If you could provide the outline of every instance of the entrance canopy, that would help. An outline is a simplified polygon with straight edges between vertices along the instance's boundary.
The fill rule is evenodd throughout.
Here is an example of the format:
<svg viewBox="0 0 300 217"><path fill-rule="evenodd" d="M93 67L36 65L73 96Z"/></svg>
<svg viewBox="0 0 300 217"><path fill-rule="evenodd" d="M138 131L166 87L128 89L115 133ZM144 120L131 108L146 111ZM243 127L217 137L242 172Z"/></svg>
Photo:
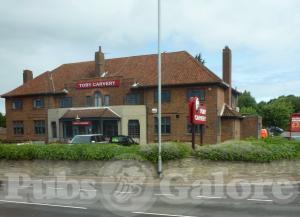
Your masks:
<svg viewBox="0 0 300 217"><path fill-rule="evenodd" d="M98 117L105 118L113 118L120 119L121 117L117 113L113 111L109 108L81 108L75 109L77 108L70 108L62 117L62 119L75 119L76 117L83 118L100 118Z"/></svg>

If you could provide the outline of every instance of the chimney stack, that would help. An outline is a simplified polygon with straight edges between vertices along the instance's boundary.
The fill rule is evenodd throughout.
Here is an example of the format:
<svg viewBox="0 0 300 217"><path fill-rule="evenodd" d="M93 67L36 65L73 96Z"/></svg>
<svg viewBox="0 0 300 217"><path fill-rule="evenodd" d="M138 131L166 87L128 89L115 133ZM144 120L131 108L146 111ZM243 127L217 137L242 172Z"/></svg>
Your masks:
<svg viewBox="0 0 300 217"><path fill-rule="evenodd" d="M104 71L105 61L104 54L101 50L101 46L99 46L99 51L95 52L95 70L96 76L102 76L100 75L106 71Z"/></svg>
<svg viewBox="0 0 300 217"><path fill-rule="evenodd" d="M232 67L232 56L230 48L228 46L225 46L224 50L223 48L223 81L229 85L229 87L225 92L225 103L227 103L231 108L232 104Z"/></svg>
<svg viewBox="0 0 300 217"><path fill-rule="evenodd" d="M23 84L24 84L33 79L33 72L30 70L23 70Z"/></svg>

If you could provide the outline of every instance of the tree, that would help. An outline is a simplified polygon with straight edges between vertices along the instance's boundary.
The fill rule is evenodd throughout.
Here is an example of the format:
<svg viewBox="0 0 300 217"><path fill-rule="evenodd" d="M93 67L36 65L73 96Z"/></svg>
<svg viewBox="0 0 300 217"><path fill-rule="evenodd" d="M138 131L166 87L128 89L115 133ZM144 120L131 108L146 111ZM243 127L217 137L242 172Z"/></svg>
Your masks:
<svg viewBox="0 0 300 217"><path fill-rule="evenodd" d="M198 54L196 54L195 59L200 63L204 65L205 65L206 61L202 58L202 54L200 53Z"/></svg>
<svg viewBox="0 0 300 217"><path fill-rule="evenodd" d="M263 125L266 127L276 126L285 129L287 129L290 117L290 115L293 111L293 107L291 103L284 100L274 100L264 104L259 105L261 106L259 110L260 115L263 117Z"/></svg>
<svg viewBox="0 0 300 217"><path fill-rule="evenodd" d="M252 95L251 97L251 93L245 90L239 97L238 100L238 108L239 106L241 110L244 107L251 107L255 109L257 108L257 104L255 99Z"/></svg>
<svg viewBox="0 0 300 217"><path fill-rule="evenodd" d="M3 115L2 114L0 111L0 127L6 127L6 117Z"/></svg>
<svg viewBox="0 0 300 217"><path fill-rule="evenodd" d="M299 113L300 111L300 97L292 95L287 95L289 96L282 96L278 97L278 100L284 100L291 103L293 107L293 112L295 113Z"/></svg>
<svg viewBox="0 0 300 217"><path fill-rule="evenodd" d="M257 113L257 112L256 108L252 107L243 107L240 109L240 113L243 115L256 115Z"/></svg>

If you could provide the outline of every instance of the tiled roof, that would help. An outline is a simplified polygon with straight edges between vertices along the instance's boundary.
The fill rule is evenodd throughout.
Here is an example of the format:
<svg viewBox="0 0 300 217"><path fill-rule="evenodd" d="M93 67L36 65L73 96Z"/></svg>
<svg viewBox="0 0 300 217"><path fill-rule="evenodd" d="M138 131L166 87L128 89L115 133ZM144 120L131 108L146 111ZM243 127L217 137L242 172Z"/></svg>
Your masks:
<svg viewBox="0 0 300 217"><path fill-rule="evenodd" d="M224 104L223 113L222 112L221 117L234 118L242 118L242 115L238 112L230 107L226 104Z"/></svg>
<svg viewBox="0 0 300 217"><path fill-rule="evenodd" d="M96 108L88 109L90 108L86 108L82 109L71 109L66 112L63 116L62 118L71 118L73 119L77 117L77 116L81 118L99 117L114 118L120 118L120 116L108 108Z"/></svg>
<svg viewBox="0 0 300 217"><path fill-rule="evenodd" d="M67 64L62 65L52 71L44 73L34 79L15 89L1 96L3 97L20 96L34 94L42 94L61 93L65 86L65 81L73 81L83 79L92 79L95 71L95 61L90 61L88 62L83 62ZM189 84L198 83L223 83L222 79L217 76L207 68L194 59L195 58L185 51L178 51L180 52L162 53L162 84L165 85ZM151 55L145 55L119 58L109 59L105 59L105 69L108 73L107 77L121 76L127 78L132 78L144 87L151 86L155 86L157 83L157 57L156 53Z"/></svg>

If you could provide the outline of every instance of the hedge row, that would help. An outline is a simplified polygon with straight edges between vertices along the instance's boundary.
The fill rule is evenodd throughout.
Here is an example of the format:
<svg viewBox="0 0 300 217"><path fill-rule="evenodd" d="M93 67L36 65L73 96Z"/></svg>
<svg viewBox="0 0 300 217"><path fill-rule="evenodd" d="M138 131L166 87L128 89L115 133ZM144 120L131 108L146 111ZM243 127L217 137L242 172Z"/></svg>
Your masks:
<svg viewBox="0 0 300 217"><path fill-rule="evenodd" d="M217 145L207 146L201 147L196 150L195 155L201 159L206 159L218 161L238 161L261 162L271 162L271 161L287 159L289 160L296 159L300 159L300 142L295 142L280 138L272 138L265 140L259 140L237 141L233 141L222 143Z"/></svg>
<svg viewBox="0 0 300 217"><path fill-rule="evenodd" d="M114 159L125 160L147 160L155 162L157 158L157 146L153 145L137 146L139 145L127 146L122 146L113 144L81 145L74 145L52 144L47 145L27 144L23 145L9 144L0 144L0 159L11 160L33 160L37 159L42 160L110 160ZM162 145L162 160L172 160L184 158L189 155L189 149L185 144L177 143L170 143Z"/></svg>

